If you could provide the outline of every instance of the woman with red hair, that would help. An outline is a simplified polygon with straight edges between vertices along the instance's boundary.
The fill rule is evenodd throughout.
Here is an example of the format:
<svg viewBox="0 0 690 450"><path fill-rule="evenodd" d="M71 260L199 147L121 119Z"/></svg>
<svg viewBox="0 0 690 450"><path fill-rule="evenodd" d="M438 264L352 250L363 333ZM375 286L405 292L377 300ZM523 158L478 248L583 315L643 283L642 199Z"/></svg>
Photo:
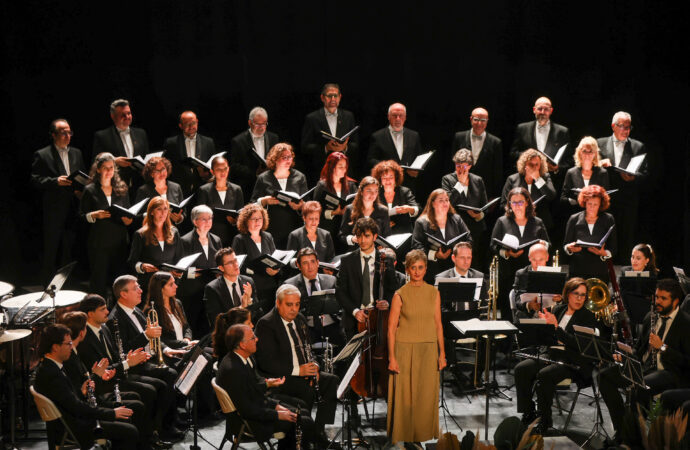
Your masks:
<svg viewBox="0 0 690 450"><path fill-rule="evenodd" d="M590 185L582 189L578 197L578 203L584 210L571 216L567 222L564 243L565 251L569 257L569 277L596 278L608 282L609 278L607 265L606 261L616 254L617 244L617 238L614 217L610 214L605 212L610 206L609 196L603 187L596 185ZM608 233L612 226L613 228L605 243L600 247L587 247L577 244L578 240L597 243Z"/></svg>

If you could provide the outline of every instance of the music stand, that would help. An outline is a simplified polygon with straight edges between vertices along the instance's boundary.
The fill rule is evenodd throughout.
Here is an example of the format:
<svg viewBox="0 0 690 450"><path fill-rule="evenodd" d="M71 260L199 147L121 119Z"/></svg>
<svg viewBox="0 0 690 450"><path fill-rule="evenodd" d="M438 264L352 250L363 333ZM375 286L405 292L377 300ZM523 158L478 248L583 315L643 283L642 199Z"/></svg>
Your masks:
<svg viewBox="0 0 690 450"><path fill-rule="evenodd" d="M527 287L527 292L538 293L540 300L540 306L543 306L543 294L561 294L566 281L567 276L566 272L536 271L528 270Z"/></svg>
<svg viewBox="0 0 690 450"><path fill-rule="evenodd" d="M488 343L487 347L490 348L492 337L498 334L512 335L517 333L518 329L513 324L508 321L503 320L487 321L482 321L474 319L466 321L453 321L452 324L464 335L471 337L475 337L485 335ZM492 383L489 380L490 352L487 352L485 368L484 386L485 394L485 440L488 440L489 406L489 391Z"/></svg>
<svg viewBox="0 0 690 450"><path fill-rule="evenodd" d="M633 385L643 389L649 389L644 380L643 369L642 362L635 358L633 351L629 346L621 342L617 342L618 351L615 352L621 356L622 368L620 369L622 377L632 384L626 389L630 389Z"/></svg>
<svg viewBox="0 0 690 450"><path fill-rule="evenodd" d="M192 351L190 350L191 355L186 365L174 383L174 387L183 395L188 396L191 390L192 398L192 419L193 443L190 447L190 450L200 450L198 443L199 427L198 429L197 388L196 384L205 367L206 367L211 359L205 354L202 347L197 344Z"/></svg>
<svg viewBox="0 0 690 450"><path fill-rule="evenodd" d="M52 279L48 284L42 296L36 300L36 303L40 303L49 297L52 299L52 311L55 312L55 297L58 291L59 292L74 268L78 262L74 261L62 267L58 270ZM53 315L53 322L57 321L55 315Z"/></svg>
<svg viewBox="0 0 690 450"><path fill-rule="evenodd" d="M656 286L656 277L650 277L650 273L646 271L641 272L625 271L619 279L621 294L626 310L631 321L636 325L642 323L645 315L649 312Z"/></svg>
<svg viewBox="0 0 690 450"><path fill-rule="evenodd" d="M556 329L553 325L549 324L543 319L521 319L517 325L519 332L517 337L520 348L528 348L533 347L537 349L542 346L549 346L556 345L557 341L556 336ZM537 356L539 355L539 351L537 351Z"/></svg>
<svg viewBox="0 0 690 450"><path fill-rule="evenodd" d="M304 299L302 306L303 314L308 317L312 317L313 322L322 341L324 340L323 331L323 324L320 317L325 314L338 314L340 311L340 306L335 298L334 290L319 291L324 293L322 294L309 296Z"/></svg>

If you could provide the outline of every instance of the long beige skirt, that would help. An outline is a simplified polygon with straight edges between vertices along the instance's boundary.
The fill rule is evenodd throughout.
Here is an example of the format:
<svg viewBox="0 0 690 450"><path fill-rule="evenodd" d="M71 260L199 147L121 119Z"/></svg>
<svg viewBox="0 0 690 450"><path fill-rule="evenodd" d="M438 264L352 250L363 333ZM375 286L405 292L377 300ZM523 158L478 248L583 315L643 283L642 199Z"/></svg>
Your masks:
<svg viewBox="0 0 690 450"><path fill-rule="evenodd" d="M387 430L389 437L393 443L401 441L406 442L422 442L439 437L439 390L438 347L437 343L412 343L396 342L395 347L396 356L400 369L400 374L389 374Z"/></svg>

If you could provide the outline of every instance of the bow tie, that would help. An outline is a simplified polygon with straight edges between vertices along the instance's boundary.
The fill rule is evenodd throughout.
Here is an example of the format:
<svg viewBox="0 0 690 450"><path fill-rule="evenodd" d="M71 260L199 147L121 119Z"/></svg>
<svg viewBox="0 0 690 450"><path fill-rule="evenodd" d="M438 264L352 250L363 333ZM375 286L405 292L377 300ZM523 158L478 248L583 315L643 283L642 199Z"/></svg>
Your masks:
<svg viewBox="0 0 690 450"><path fill-rule="evenodd" d="M618 140L614 138L613 140L615 145L616 144L625 145L627 141L628 140L622 140L624 141Z"/></svg>
<svg viewBox="0 0 690 450"><path fill-rule="evenodd" d="M548 123L544 125L539 125L538 123L537 128L537 129L542 130L546 129L549 125Z"/></svg>
<svg viewBox="0 0 690 450"><path fill-rule="evenodd" d="M391 130L391 132L392 134L397 136L402 134L403 132L403 130L395 131L397 130Z"/></svg>
<svg viewBox="0 0 690 450"><path fill-rule="evenodd" d="M472 134L471 137L474 140L481 140L482 138L482 136L480 135L476 135Z"/></svg>
<svg viewBox="0 0 690 450"><path fill-rule="evenodd" d="M123 130L119 130L118 128L118 132L121 134L126 133L130 133L130 129L129 127Z"/></svg>
<svg viewBox="0 0 690 450"><path fill-rule="evenodd" d="M337 117L337 112L335 113L333 113L326 111L326 117Z"/></svg>

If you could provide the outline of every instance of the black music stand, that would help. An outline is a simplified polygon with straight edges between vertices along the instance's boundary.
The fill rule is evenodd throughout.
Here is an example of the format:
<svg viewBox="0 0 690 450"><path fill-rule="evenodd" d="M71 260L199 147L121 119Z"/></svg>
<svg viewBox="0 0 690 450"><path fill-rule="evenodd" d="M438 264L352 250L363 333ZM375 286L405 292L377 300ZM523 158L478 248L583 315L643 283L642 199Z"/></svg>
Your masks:
<svg viewBox="0 0 690 450"><path fill-rule="evenodd" d="M528 271L527 288L527 292L539 294L540 306L543 306L543 294L561 294L568 275L564 272L536 271Z"/></svg>
<svg viewBox="0 0 690 450"><path fill-rule="evenodd" d="M540 355L539 347L557 345L556 332L556 328L551 324L546 323L544 319L521 319L517 325L519 332L517 336L518 342L521 349L535 348L537 357Z"/></svg>
<svg viewBox="0 0 690 450"><path fill-rule="evenodd" d="M596 362L600 368L606 364L615 364L610 342L601 338L595 334L595 329L574 325L573 329L579 352L585 358ZM602 436L608 439L610 438L604 427L604 423L603 416L599 402L596 398L596 392L594 392L595 396L596 413L597 417L591 433L582 445L583 449L596 435Z"/></svg>
<svg viewBox="0 0 690 450"><path fill-rule="evenodd" d="M492 337L498 334L513 335L519 330L510 322L503 320L488 321L472 320L466 321L455 321L451 323L465 336L475 337L485 335L488 343L487 347L490 348ZM488 440L489 406L490 389L493 383L489 381L490 359L487 355L487 361L485 365L484 389L485 393L485 440Z"/></svg>
<svg viewBox="0 0 690 450"><path fill-rule="evenodd" d="M650 310L650 307L653 303L653 297L656 286L656 277L651 277L649 271L639 272L625 271L619 279L619 282L622 299L631 322L637 325L642 323L645 316Z"/></svg>
<svg viewBox="0 0 690 450"><path fill-rule="evenodd" d="M323 332L323 324L319 317L325 314L338 314L340 311L340 306L337 301L334 293L325 293L325 294L306 297L303 301L302 306L303 314L307 317L312 317L313 322L322 343L324 339Z"/></svg>
<svg viewBox="0 0 690 450"><path fill-rule="evenodd" d="M186 365L174 383L174 387L183 395L188 396L191 391L192 409L192 418L193 444L190 445L190 450L200 450L201 448L198 444L199 429L198 424L198 415L197 382L204 369L212 359L205 354L202 347L197 344L193 350L190 350L191 355Z"/></svg>
<svg viewBox="0 0 690 450"><path fill-rule="evenodd" d="M358 436L360 446L368 447L363 435L358 425L352 423L352 413L348 407L349 406L356 408L356 403L353 405L348 405L347 400L343 401L343 397L351 390L350 382L360 364L362 349L366 341L368 346L372 338L366 330L353 336L334 359L333 363L344 361L350 361L350 365L346 373L340 383L337 390L337 398L342 401L343 405L341 415L342 426L330 442L328 448L342 435L342 443L344 446L347 439L347 449L353 449L352 442L352 437L353 431ZM347 418L344 416L347 412Z"/></svg>

